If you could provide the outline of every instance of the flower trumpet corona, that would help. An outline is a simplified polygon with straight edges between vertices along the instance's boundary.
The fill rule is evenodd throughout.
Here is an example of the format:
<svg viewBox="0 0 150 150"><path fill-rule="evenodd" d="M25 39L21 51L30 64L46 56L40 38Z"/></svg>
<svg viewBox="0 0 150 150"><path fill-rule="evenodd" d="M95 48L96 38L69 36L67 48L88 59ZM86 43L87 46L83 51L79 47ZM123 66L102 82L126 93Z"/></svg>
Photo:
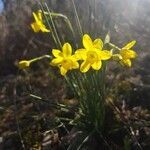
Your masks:
<svg viewBox="0 0 150 150"><path fill-rule="evenodd" d="M62 51L55 49L52 50L52 54L56 57L51 61L51 65L56 66L58 66L60 69L61 75L65 76L68 70L76 69L79 68L79 65L75 56L76 55L72 55L72 48L70 44L69 43L65 43L62 48Z"/></svg>
<svg viewBox="0 0 150 150"><path fill-rule="evenodd" d="M42 16L42 12L40 11L38 11L37 14L33 12L33 16L35 20L36 21L32 23L31 26L34 32L39 32L40 31L45 32L49 32L51 31L47 29L43 22Z"/></svg>
<svg viewBox="0 0 150 150"><path fill-rule="evenodd" d="M83 37L83 44L84 48L82 49L78 49L75 54L76 54L76 55L79 60L83 60L83 61L80 67L80 71L84 73L85 72L87 72L90 68L91 67L95 70L99 70L101 68L102 64L102 60L107 60L111 58L111 52L107 50L102 50L103 46L103 43L101 39L95 39L93 42L89 35L85 34Z"/></svg>

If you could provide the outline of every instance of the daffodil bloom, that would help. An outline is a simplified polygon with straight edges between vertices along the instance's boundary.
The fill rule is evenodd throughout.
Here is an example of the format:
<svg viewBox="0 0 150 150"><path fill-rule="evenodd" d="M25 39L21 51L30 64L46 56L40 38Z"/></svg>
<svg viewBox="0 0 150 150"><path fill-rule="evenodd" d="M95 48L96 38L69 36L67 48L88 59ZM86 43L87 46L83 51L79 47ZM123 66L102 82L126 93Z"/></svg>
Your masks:
<svg viewBox="0 0 150 150"><path fill-rule="evenodd" d="M62 48L62 51L61 51L57 49L53 49L52 52L52 54L56 57L51 61L51 65L57 66L61 69L60 70L61 75L65 76L68 70L76 69L79 68L79 65L76 58L75 59L75 55L72 55L72 48L70 44L69 43L65 43Z"/></svg>
<svg viewBox="0 0 150 150"><path fill-rule="evenodd" d="M131 59L133 59L137 57L137 53L134 51L130 49L135 45L136 41L132 41L130 42L120 50L120 54L116 54L112 57L118 57L119 58L119 62L123 65L126 66L131 67L132 64Z"/></svg>
<svg viewBox="0 0 150 150"><path fill-rule="evenodd" d="M80 67L80 71L83 72L87 72L90 68L91 67L95 70L99 70L101 68L102 64L102 60L107 60L111 58L111 52L107 50L102 50L103 46L103 43L101 39L95 39L93 42L89 35L85 34L83 37L83 44L84 48L82 49L78 49L75 53L76 57L80 60L84 60Z"/></svg>
<svg viewBox="0 0 150 150"><path fill-rule="evenodd" d="M19 61L18 66L20 69L24 69L29 67L31 63L32 63L45 58L50 58L52 57L48 55L44 55L39 57L38 57L28 60L23 60Z"/></svg>
<svg viewBox="0 0 150 150"><path fill-rule="evenodd" d="M38 11L37 14L33 12L33 16L35 20L36 21L32 23L31 26L34 32L39 32L40 31L45 32L49 32L51 31L47 29L43 22L42 17L42 12L40 11Z"/></svg>
<svg viewBox="0 0 150 150"><path fill-rule="evenodd" d="M23 60L19 62L18 65L19 68L22 69L28 68L30 65L31 61L25 60Z"/></svg>

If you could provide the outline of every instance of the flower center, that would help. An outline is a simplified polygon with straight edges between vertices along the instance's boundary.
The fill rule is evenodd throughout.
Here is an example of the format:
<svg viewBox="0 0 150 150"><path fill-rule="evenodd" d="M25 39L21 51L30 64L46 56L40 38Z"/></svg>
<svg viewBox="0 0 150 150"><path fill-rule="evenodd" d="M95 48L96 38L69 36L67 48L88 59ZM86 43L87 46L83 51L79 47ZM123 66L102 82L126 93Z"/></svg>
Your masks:
<svg viewBox="0 0 150 150"><path fill-rule="evenodd" d="M90 51L88 52L87 53L87 61L91 63L93 63L98 60L98 56L96 52L94 51Z"/></svg>
<svg viewBox="0 0 150 150"><path fill-rule="evenodd" d="M124 60L125 59L130 59L131 55L128 51L129 50L124 49L123 50L122 49L120 53Z"/></svg>
<svg viewBox="0 0 150 150"><path fill-rule="evenodd" d="M70 59L64 59L62 62L62 66L66 69L68 70L69 69L72 67L72 60Z"/></svg>

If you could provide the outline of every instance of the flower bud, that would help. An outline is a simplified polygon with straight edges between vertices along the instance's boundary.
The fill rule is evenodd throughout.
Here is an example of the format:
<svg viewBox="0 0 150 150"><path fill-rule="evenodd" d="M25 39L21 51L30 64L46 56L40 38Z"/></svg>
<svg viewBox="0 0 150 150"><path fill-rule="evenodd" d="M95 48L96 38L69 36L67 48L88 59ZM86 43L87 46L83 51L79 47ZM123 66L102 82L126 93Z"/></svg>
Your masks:
<svg viewBox="0 0 150 150"><path fill-rule="evenodd" d="M21 69L24 69L29 67L31 62L26 60L23 60L18 63L18 67Z"/></svg>

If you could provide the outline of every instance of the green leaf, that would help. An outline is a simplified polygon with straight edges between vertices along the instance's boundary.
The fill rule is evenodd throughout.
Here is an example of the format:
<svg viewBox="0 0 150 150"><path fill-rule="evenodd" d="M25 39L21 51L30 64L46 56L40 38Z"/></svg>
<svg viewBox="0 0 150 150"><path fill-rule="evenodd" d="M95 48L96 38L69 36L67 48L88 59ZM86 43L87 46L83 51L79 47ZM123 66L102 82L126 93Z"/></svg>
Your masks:
<svg viewBox="0 0 150 150"><path fill-rule="evenodd" d="M110 43L110 33L109 30L105 37L104 44Z"/></svg>

